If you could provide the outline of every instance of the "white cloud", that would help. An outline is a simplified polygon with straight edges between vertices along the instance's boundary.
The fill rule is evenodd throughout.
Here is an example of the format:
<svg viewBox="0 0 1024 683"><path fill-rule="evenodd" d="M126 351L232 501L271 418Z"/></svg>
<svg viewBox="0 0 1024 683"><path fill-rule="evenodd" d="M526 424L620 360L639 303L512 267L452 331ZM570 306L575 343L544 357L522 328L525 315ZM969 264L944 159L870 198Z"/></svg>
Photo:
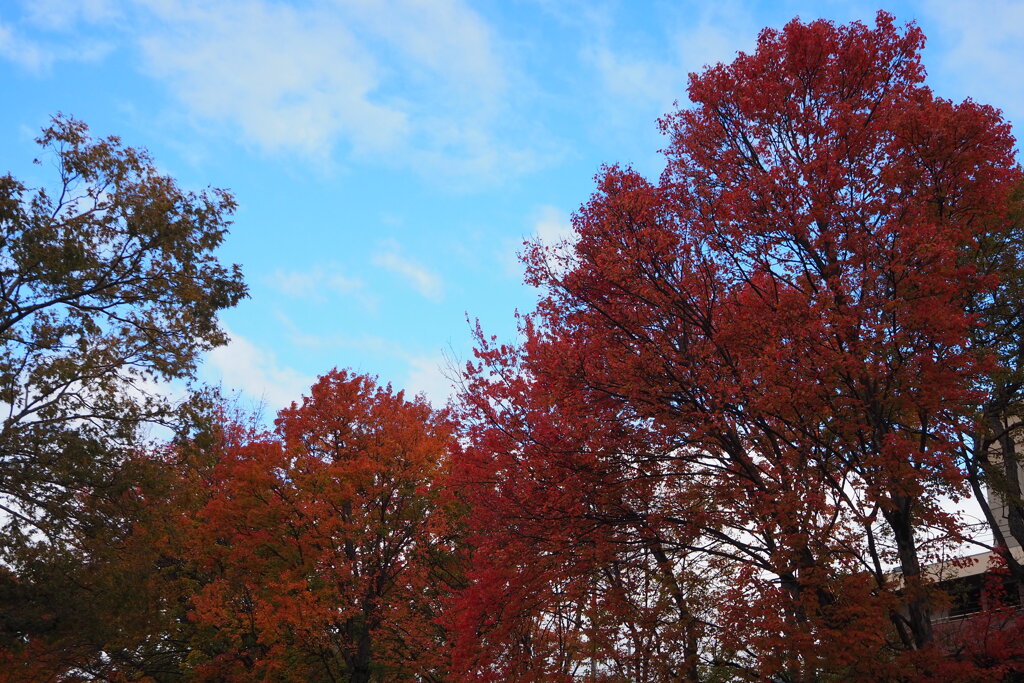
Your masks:
<svg viewBox="0 0 1024 683"><path fill-rule="evenodd" d="M313 379L289 367L281 366L273 353L259 348L247 339L229 331L230 339L228 344L210 351L207 355L204 374L212 375L211 380L220 382L227 390L240 390L253 399L265 401L270 409L277 410L299 400L302 394L312 385Z"/></svg>
<svg viewBox="0 0 1024 683"><path fill-rule="evenodd" d="M288 4L272 0L223 0L214 4L197 0L136 0L149 13L139 38L148 72L165 82L198 122L229 126L238 138L273 152L299 152L324 162L340 147L358 157L385 165L410 167L441 183L478 184L535 168L544 159L521 145L513 148L497 130L506 124L509 102L509 76L491 29L480 15L459 0L329 0L308 4Z"/></svg>
<svg viewBox="0 0 1024 683"><path fill-rule="evenodd" d="M497 131L509 117L510 73L499 52L499 41L484 19L460 0L356 0L340 3L361 37L383 41L388 49L385 55L379 48L375 53L387 75L380 86L389 92L400 88L402 109L409 117L409 136L399 151L388 158L452 187L477 184L494 178L523 173L544 163L540 155L523 145L508 145Z"/></svg>
<svg viewBox="0 0 1024 683"><path fill-rule="evenodd" d="M700 72L707 66L733 61L738 51L753 51L761 27L754 18L752 4L734 1L724 1L713 3L701 3L699 12L688 22L686 27L675 35L674 44L683 80L674 85L678 90L676 97L683 99L686 81L685 76L691 72Z"/></svg>
<svg viewBox="0 0 1024 683"><path fill-rule="evenodd" d="M452 382L446 375L448 364L448 360L439 354L438 356L413 356L408 358L409 372L404 386L408 394L413 395L424 394L435 407L442 407L455 392Z"/></svg>
<svg viewBox="0 0 1024 683"><path fill-rule="evenodd" d="M27 0L24 4L27 21L44 29L62 31L72 29L80 23L95 23L113 20L122 16L115 0Z"/></svg>
<svg viewBox="0 0 1024 683"><path fill-rule="evenodd" d="M400 276L422 296L433 301L440 301L443 296L443 285L439 276L414 260L404 255L398 243L390 239L385 245L383 249L373 257L374 265L383 268Z"/></svg>
<svg viewBox="0 0 1024 683"><path fill-rule="evenodd" d="M395 340L377 336L367 335L351 336L344 334L319 335L301 331L286 315L278 313L278 320L288 331L289 340L298 347L319 352L328 350L333 354L349 357L353 355L372 356L388 360L383 364L404 363L407 369L404 382L392 382L398 388L405 390L410 397L421 393L425 394L434 406L441 407L456 391L448 377L450 361L442 352L433 354L411 351ZM308 381L300 390L306 391L309 385ZM384 379L392 381L394 376Z"/></svg>
<svg viewBox="0 0 1024 683"><path fill-rule="evenodd" d="M540 241L549 246L554 246L567 241L571 242L575 239L576 234L568 217L565 213L556 207L548 205L543 205L536 210L533 226L533 233Z"/></svg>
<svg viewBox="0 0 1024 683"><path fill-rule="evenodd" d="M506 88L506 75L494 48L494 36L482 17L458 0L351 0L343 3L359 23L403 53L421 69L425 68L439 75L446 85L471 96L478 104L497 96Z"/></svg>
<svg viewBox="0 0 1024 683"><path fill-rule="evenodd" d="M681 77L683 73L679 68L653 59L649 60L630 55L616 53L606 46L592 46L584 52L584 56L597 70L603 86L607 93L622 101L631 102L638 98L648 101L663 108L679 95Z"/></svg>
<svg viewBox="0 0 1024 683"><path fill-rule="evenodd" d="M318 265L306 270L289 271L278 269L269 278L269 284L279 291L291 297L320 302L326 301L328 294L352 298L368 309L374 309L378 301L367 291L365 282L359 278L344 275L339 267L335 265L328 266Z"/></svg>
<svg viewBox="0 0 1024 683"><path fill-rule="evenodd" d="M30 39L17 30L12 25L0 22L0 57L12 62L24 69L37 75L45 75L57 61L73 61L86 62L99 60L106 56L112 48L109 44L97 41L90 41L50 44L42 41Z"/></svg>
<svg viewBox="0 0 1024 683"><path fill-rule="evenodd" d="M15 32L14 28L8 24L0 23L0 55L7 59L32 72L40 73L49 69L56 58L55 54L41 45L22 36Z"/></svg>
<svg viewBox="0 0 1024 683"><path fill-rule="evenodd" d="M923 3L924 14L931 20L923 24L932 41L928 44L947 43L949 49L938 55L939 64L931 69L934 74L949 77L959 86L961 97L970 96L982 102L991 103L1005 110L1012 120L1024 116L1024 84L1021 80L1019 65L1024 59L1024 3L1004 0L996 0L985 3L983 12L973 4L931 0Z"/></svg>
<svg viewBox="0 0 1024 683"><path fill-rule="evenodd" d="M550 205L542 205L534 209L529 220L530 230L529 235L519 240L506 239L497 254L498 261L504 265L504 269L508 274L517 278L523 278L524 268L520 258L526 242L539 242L549 249L551 254L567 257L571 255L571 247L578 238L567 214L557 207Z"/></svg>
<svg viewBox="0 0 1024 683"><path fill-rule="evenodd" d="M689 5L688 15L682 21L682 27L676 30L668 29L666 36L669 43L668 59L664 54L642 51L631 51L610 42L621 37L609 29L614 23L601 21L597 37L594 42L582 50L582 59L595 68L608 101L615 110L652 107L660 113L667 112L674 100L685 101L688 73L701 71L705 66L732 61L739 50L753 48L759 27L754 21L750 7L741 2L724 1Z"/></svg>
<svg viewBox="0 0 1024 683"><path fill-rule="evenodd" d="M150 72L166 80L180 99L201 117L237 126L245 137L270 150L294 148L314 156L327 156L338 138L344 135L357 153L375 153L394 147L407 133L406 114L374 97L379 81L379 67L335 14L321 9L304 11L288 6L257 1L206 3L166 1L150 1L148 5L164 23L163 30L140 39Z"/></svg>
<svg viewBox="0 0 1024 683"><path fill-rule="evenodd" d="M452 189L487 184L531 170L550 161L553 153L537 151L538 143L523 144L523 129L537 141L534 121L518 114L532 86L507 66L500 38L482 16L462 0L321 0L311 3L262 0L23 0L24 9L17 25L0 24L0 55L35 73L46 74L56 61L97 59L106 55L115 44L84 38L86 30L139 52L138 67L165 85L196 126L273 153L298 153L330 169L338 153L383 165L410 168Z"/></svg>

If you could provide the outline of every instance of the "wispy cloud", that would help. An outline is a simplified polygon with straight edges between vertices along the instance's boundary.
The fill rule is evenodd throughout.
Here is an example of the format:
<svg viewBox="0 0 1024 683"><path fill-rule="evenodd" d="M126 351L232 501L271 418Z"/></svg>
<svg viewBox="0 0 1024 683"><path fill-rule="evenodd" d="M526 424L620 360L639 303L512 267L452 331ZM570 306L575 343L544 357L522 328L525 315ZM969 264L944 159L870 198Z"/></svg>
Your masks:
<svg viewBox="0 0 1024 683"><path fill-rule="evenodd" d="M148 72L165 83L198 121L236 127L243 139L271 152L297 152L326 161L338 151L378 163L413 168L435 179L460 177L474 181L526 171L541 162L538 153L506 144L499 132L509 107L509 74L494 32L482 17L460 0L360 0L293 5L269 0L225 0L215 3L192 0L139 0L155 18L139 38Z"/></svg>
<svg viewBox="0 0 1024 683"><path fill-rule="evenodd" d="M122 13L117 0L28 0L23 2L26 19L31 24L48 30L63 31L72 29L83 23L87 24L111 21L121 17Z"/></svg>
<svg viewBox="0 0 1024 683"><path fill-rule="evenodd" d="M353 336L343 334L319 335L302 331L286 315L278 313L278 320L289 332L288 336L292 343L301 348L318 352L329 350L336 354L343 350L349 357L353 351L386 359L396 359L405 365L406 371L404 379L399 380L397 376L385 377L383 381L390 381L397 387L405 390L410 396L422 393L437 407L444 405L456 390L450 378L450 359L444 354L410 350L395 340L366 334Z"/></svg>
<svg viewBox="0 0 1024 683"><path fill-rule="evenodd" d="M761 27L755 18L754 11L756 3L742 2L735 0L725 0L715 3L700 3L693 8L681 27L673 33L672 40L679 68L684 79L674 84L678 91L676 95L682 101L686 83L685 76L691 72L700 72L707 66L733 61L738 51L750 51L755 47L757 36Z"/></svg>
<svg viewBox="0 0 1024 683"><path fill-rule="evenodd" d="M29 38L11 24L0 22L0 57L7 60L32 73L39 75L47 75L56 63L62 61L90 62L100 60L110 52L112 46L105 42L92 40L70 41L56 41L48 42Z"/></svg>
<svg viewBox="0 0 1024 683"><path fill-rule="evenodd" d="M535 213L533 224L533 234L543 243L550 246L554 246L567 241L571 242L576 236L568 216L559 208L549 205L539 206Z"/></svg>
<svg viewBox="0 0 1024 683"><path fill-rule="evenodd" d="M591 45L584 50L583 57L597 70L603 88L618 101L636 104L637 98L661 107L672 102L679 94L681 69L673 65L628 54L615 52L607 45Z"/></svg>
<svg viewBox="0 0 1024 683"><path fill-rule="evenodd" d="M357 301L367 309L374 309L377 304L377 298L367 291L366 283L362 279L345 275L340 267L335 265L318 265L305 270L276 270L268 278L268 283L275 289L290 297L317 302L324 302L331 296L349 297Z"/></svg>
<svg viewBox="0 0 1024 683"><path fill-rule="evenodd" d="M929 32L930 44L945 44L946 49L936 55L941 61L929 71L950 79L959 92L959 97L970 96L982 102L990 103L1005 110L1011 119L1024 118L1024 89L1018 68L1011 67L1024 61L1024 4L1016 1L1000 0L985 3L983 12L971 3L954 3L936 0L929 0L923 3L923 18L928 20L925 27Z"/></svg>
<svg viewBox="0 0 1024 683"><path fill-rule="evenodd" d="M628 46L622 35L614 30L615 23L606 17L597 17L593 39L581 49L581 60L595 70L605 103L614 117L629 121L634 120L625 112L638 109L651 110L656 115L666 112L676 100L685 101L688 73L701 71L705 66L731 61L739 50L752 48L758 30L750 3L723 0L715 3L697 3L680 5L672 20L666 21L664 33L657 37L664 47L645 49L643 41Z"/></svg>
<svg viewBox="0 0 1024 683"><path fill-rule="evenodd" d="M498 260L504 264L506 272L518 278L523 277L523 265L519 258L524 240L533 242L538 241L556 253L564 253L575 241L577 236L567 214L557 207L550 205L540 205L533 210L528 222L530 227L529 234L519 241L508 240L504 242L498 253Z"/></svg>
<svg viewBox="0 0 1024 683"><path fill-rule="evenodd" d="M399 51L420 68L435 74L426 81L441 80L445 87L471 96L479 106L492 105L508 85L505 69L496 51L493 31L480 15L459 0L358 0L344 4L353 20L370 33L385 40L392 49Z"/></svg>
<svg viewBox="0 0 1024 683"><path fill-rule="evenodd" d="M423 297L436 302L443 298L443 287L441 279L437 274L404 254L399 244L393 240L389 240L373 258L373 264L397 275L403 279Z"/></svg>
<svg viewBox="0 0 1024 683"><path fill-rule="evenodd" d="M0 22L0 56L32 72L39 73L49 69L56 57L51 51L46 49L41 45L24 37L16 32L13 26Z"/></svg>
<svg viewBox="0 0 1024 683"><path fill-rule="evenodd" d="M16 62L24 69L44 76L56 61L97 59L116 46L135 58L138 68L165 86L182 108L173 112L205 131L235 140L271 154L299 154L330 169L337 162L362 161L413 170L451 189L479 187L533 170L559 156L533 119L518 115L536 86L513 66L512 53L493 26L463 0L324 0L312 3L262 0L25 0L16 23L0 23L0 57ZM86 35L101 36L105 42L92 41Z"/></svg>
<svg viewBox="0 0 1024 683"><path fill-rule="evenodd" d="M422 394L436 407L442 407L455 392L455 387L447 375L449 362L442 354L433 356L415 356L408 358L409 371L404 386L408 393L413 395Z"/></svg>
<svg viewBox="0 0 1024 683"><path fill-rule="evenodd" d="M203 3L150 0L147 4L162 21L160 28L140 40L150 72L167 81L177 96L199 116L237 126L244 137L269 150L296 149L315 156L328 156L339 138L344 137L357 153L374 153L394 147L407 133L407 114L376 97L381 72L375 61L336 14L322 9L300 10L290 6L260 1Z"/></svg>
<svg viewBox="0 0 1024 683"><path fill-rule="evenodd" d="M276 410L286 406L298 399L312 384L312 379L292 368L281 365L273 353L258 347L246 338L229 331L231 341L226 345L215 349L208 353L204 372L211 380L221 382L228 390L240 390L253 399L265 401L269 408Z"/></svg>

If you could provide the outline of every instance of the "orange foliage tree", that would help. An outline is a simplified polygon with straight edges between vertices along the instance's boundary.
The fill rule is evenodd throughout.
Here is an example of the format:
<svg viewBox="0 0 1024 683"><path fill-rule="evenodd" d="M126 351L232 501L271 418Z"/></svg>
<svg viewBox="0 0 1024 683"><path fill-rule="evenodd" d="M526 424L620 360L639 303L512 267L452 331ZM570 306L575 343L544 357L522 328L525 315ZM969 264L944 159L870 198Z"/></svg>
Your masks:
<svg viewBox="0 0 1024 683"><path fill-rule="evenodd" d="M979 321L968 304L998 282L969 261L979 241L1007 229L1012 190L1020 180L1010 128L995 109L969 101L957 104L934 96L923 82L921 31L880 11L874 27L798 21L760 35L756 51L690 77L690 107L663 118L668 166L657 184L621 167L603 169L593 198L574 215L576 242L556 249L527 245L528 281L544 291L535 313L522 320L520 345L502 346L481 334L463 398L464 444L456 474L475 513L470 517L476 554L470 585L455 606L458 664L469 678L492 680L848 680L924 680L953 670L961 678L997 676L1003 664L990 658L956 662L935 644L931 617L937 598L923 570L945 544L963 540L963 525L941 502L967 495L959 441L970 429L993 358L970 340Z"/></svg>
<svg viewBox="0 0 1024 683"><path fill-rule="evenodd" d="M188 668L197 680L286 680L305 681L438 680L446 668L443 631L436 623L440 599L454 574L455 545L438 487L451 431L448 419L421 398L410 400L366 376L335 370L320 378L306 398L279 413L276 434L256 434L230 427L218 444L215 462L199 482L205 501L196 512L182 515L181 554L196 571L191 618L198 630Z"/></svg>

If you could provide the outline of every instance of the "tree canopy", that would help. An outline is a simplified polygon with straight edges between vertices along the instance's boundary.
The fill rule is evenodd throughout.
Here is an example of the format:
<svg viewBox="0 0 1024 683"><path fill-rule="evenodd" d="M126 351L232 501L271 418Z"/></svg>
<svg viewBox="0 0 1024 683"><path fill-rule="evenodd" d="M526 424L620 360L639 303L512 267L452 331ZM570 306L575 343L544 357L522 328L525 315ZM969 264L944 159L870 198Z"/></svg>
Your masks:
<svg viewBox="0 0 1024 683"><path fill-rule="evenodd" d="M190 194L156 171L149 156L112 138L93 140L82 123L58 116L38 141L57 163L55 188L30 190L9 176L0 179L0 397L6 409L0 442L0 681L313 681L778 682L1016 680L1024 670L1024 619L1020 615L1024 513L1020 477L1024 341L1024 178L1009 125L992 106L942 99L925 84L922 31L879 11L873 25L798 21L760 33L755 51L690 75L688 104L661 118L667 166L657 181L617 164L600 169L593 195L573 216L573 236L559 244L525 243L526 281L542 293L510 345L475 329L475 359L465 366L461 394L443 411L356 371L332 370L267 425L238 417L215 391L175 406L161 397L155 382L192 379L200 353L226 340L215 316L247 294L238 270L216 260L235 202L222 189ZM968 581L983 597L957 593L943 570L966 568L963 547L988 549L991 566ZM147 421L176 425L172 441L158 445L139 438ZM957 506L977 503L992 536L983 540Z"/></svg>
<svg viewBox="0 0 1024 683"><path fill-rule="evenodd" d="M1008 124L991 106L936 98L923 82L922 32L881 12L874 27L798 21L760 34L756 51L690 76L690 105L661 119L668 165L657 183L616 165L600 172L594 197L574 216L575 242L555 250L538 243L526 246L527 279L544 292L535 312L521 320L522 344L502 347L479 335L479 362L469 365L463 415L468 445L460 462L475 515L479 562L465 610L464 652L479 676L569 681L584 662L616 680L703 680L717 676L792 680L928 678L956 665L937 642L931 620L942 600L923 570L968 531L944 502L968 494L964 457L997 357L978 338L977 300L992 296L1005 274L978 265L978 246L1008 234L1021 177ZM489 616L496 601L511 606L503 622Z"/></svg>
<svg viewBox="0 0 1024 683"><path fill-rule="evenodd" d="M276 434L229 439L219 451L214 466L201 480L200 494L205 502L195 512L185 511L182 556L203 578L193 597L193 619L204 635L191 658L197 680L393 681L406 680L438 681L447 669L444 630L436 623L457 548L439 486L451 429L447 416L434 411L422 397L410 401L389 386L378 387L371 377L335 370L320 378L306 398L279 413Z"/></svg>
<svg viewBox="0 0 1024 683"><path fill-rule="evenodd" d="M167 420L171 407L154 388L155 381L191 378L201 352L226 342L216 314L247 295L238 266L221 265L214 252L224 239L235 204L229 192L217 189L196 193L183 190L172 179L158 172L147 152L124 146L116 136L94 141L84 123L59 115L37 140L45 154L38 163L57 174L52 186L32 190L8 174L0 178L0 396L5 412L0 430L0 502L6 514L5 534L59 535L69 522L64 516L81 489L103 485L120 457L136 444L136 432L141 422Z"/></svg>
<svg viewBox="0 0 1024 683"><path fill-rule="evenodd" d="M28 672L6 660L14 680L40 679L69 662L97 663L111 658L105 652L120 652L122 643L144 641L152 626L151 594L137 589L154 570L146 553L133 557L126 552L134 525L148 514L140 490L152 495L160 478L154 463L136 457L149 446L144 439L146 424L176 425L178 407L166 398L161 383L191 380L202 352L227 341L217 321L218 312L239 302L246 294L239 267L221 265L215 253L227 231L235 204L229 192L215 189L197 193L184 190L157 169L146 152L123 145L118 138L92 139L84 123L59 115L37 140L44 153L38 165L56 175L53 184L33 190L10 175L0 176L0 404L3 408L0 449L0 646L23 663L40 659L44 668ZM88 666L67 680L87 675Z"/></svg>

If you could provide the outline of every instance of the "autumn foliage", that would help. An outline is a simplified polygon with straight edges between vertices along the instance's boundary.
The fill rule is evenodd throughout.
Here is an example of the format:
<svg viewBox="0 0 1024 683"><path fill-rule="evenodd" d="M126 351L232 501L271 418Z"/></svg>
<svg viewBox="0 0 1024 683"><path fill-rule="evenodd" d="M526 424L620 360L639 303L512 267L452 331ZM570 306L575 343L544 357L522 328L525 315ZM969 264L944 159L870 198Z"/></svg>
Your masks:
<svg viewBox="0 0 1024 683"><path fill-rule="evenodd" d="M204 485L208 499L193 517L181 520L187 527L185 556L202 576L202 585L192 598L192 619L211 639L194 659L196 680L284 680L307 681L432 680L446 668L442 632L435 621L455 550L437 489L450 430L448 422L421 398L410 401L366 376L333 370L313 385L309 396L278 414L276 434L247 434L228 438Z"/></svg>
<svg viewBox="0 0 1024 683"><path fill-rule="evenodd" d="M574 217L576 242L558 248L527 245L528 281L545 292L535 312L521 320L521 344L503 347L479 334L478 363L469 365L462 414L467 443L458 470L475 510L473 583L460 605L459 662L487 680L647 680L759 679L923 680L941 676L950 658L933 643L932 618L937 598L921 571L945 546L963 540L962 522L940 502L967 494L960 456L993 361L989 350L970 344L977 320L967 303L999 282L970 263L977 242L1008 228L1011 192L1020 181L1009 126L991 106L937 99L923 83L921 31L880 12L874 28L820 21L761 32L756 52L690 77L691 107L664 117L667 168L656 184L627 168L609 167L598 176L596 194ZM955 666L959 677L996 675L990 658Z"/></svg>
<svg viewBox="0 0 1024 683"><path fill-rule="evenodd" d="M937 98L924 83L922 32L880 11L873 25L798 21L760 34L755 51L690 76L688 105L662 118L667 166L656 182L622 165L601 168L593 196L573 215L574 239L555 245L526 243L527 282L542 294L511 345L476 330L475 359L464 368L462 394L444 411L350 371L331 370L267 427L238 415L217 395L198 395L177 409L135 399L118 384L69 379L84 395L123 399L137 411L109 421L116 433L81 432L68 469L26 467L0 495L42 516L7 521L0 538L0 681L425 681L647 683L670 681L898 682L1019 680L1024 671L1024 624L1020 610L1024 516L1017 452L1024 416L1024 186L1008 122L991 106ZM939 570L968 566L948 558L978 539L954 503L978 501L994 538L977 614L950 620L953 595ZM142 374L189 375L196 352L223 339L211 315L245 293L237 275L204 256L208 292L199 299L201 336ZM189 214L216 247L232 202L189 196ZM147 405L177 428L172 442L159 447L132 440ZM128 176L162 188L165 180L114 141L83 156L126 158ZM56 409L60 433L75 434L83 419ZM74 477L76 464L95 465L104 476ZM1004 530L987 493L1007 502ZM24 191L10 181L2 212Z"/></svg>

